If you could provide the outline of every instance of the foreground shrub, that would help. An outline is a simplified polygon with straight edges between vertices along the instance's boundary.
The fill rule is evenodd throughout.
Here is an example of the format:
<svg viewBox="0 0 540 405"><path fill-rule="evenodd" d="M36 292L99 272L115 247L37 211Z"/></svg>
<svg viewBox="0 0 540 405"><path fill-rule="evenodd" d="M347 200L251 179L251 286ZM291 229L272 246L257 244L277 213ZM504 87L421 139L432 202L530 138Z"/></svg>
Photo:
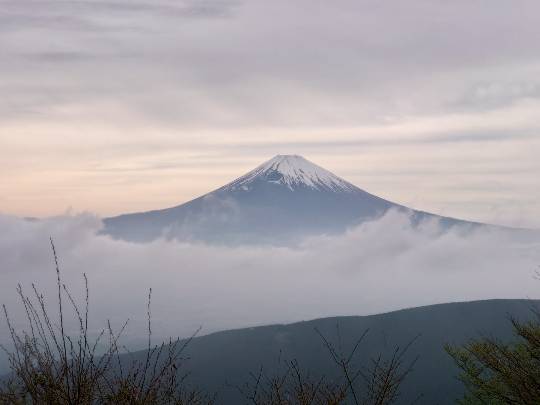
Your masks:
<svg viewBox="0 0 540 405"><path fill-rule="evenodd" d="M540 404L540 318L537 313L537 319L526 323L521 323L515 319L511 319L517 342L513 344L507 344L491 338L485 338L474 340L460 347L446 346L446 350L450 354L461 371L460 379L465 385L466 393L463 399L458 402L464 404L488 404L492 405L513 404L527 405Z"/></svg>
<svg viewBox="0 0 540 405"><path fill-rule="evenodd" d="M316 328L315 332L319 335L337 370L338 378L330 380L324 376L315 377L307 371L303 371L296 360L280 362L280 371L270 375L266 374L262 368L256 373L250 373L251 379L243 385L236 387L248 403L255 405L336 405L343 404L366 405L389 405L397 402L400 395L400 388L403 382L412 370L417 358L406 363L405 359L407 352L416 339L412 340L409 344L402 348L396 347L389 357L380 355L372 360L367 365L356 365L355 358L356 353L368 331L358 338L350 350L345 352L340 332L339 323L336 327L337 344L334 344Z"/></svg>
<svg viewBox="0 0 540 405"><path fill-rule="evenodd" d="M157 345L151 345L152 332L150 311L151 289L148 296L148 346L143 360L136 360L120 349L118 342L128 322L116 333L109 324L95 339L91 340L88 331L89 307L89 290L86 275L84 276L86 291L84 309L80 308L62 281L55 246L50 240L56 267L57 283L57 313L51 314L46 304L44 296L32 285L33 294L27 296L19 284L17 291L26 312L27 330L19 332L12 325L7 309L3 307L13 346L9 349L2 347L8 355L12 376L0 391L0 404L49 404L54 405L129 404L137 405L154 404L205 404L213 402L199 391L186 388L185 375L180 374L181 354L192 338L182 341L178 339ZM79 331L75 336L68 335L65 329L66 303L75 311ZM105 353L97 354L99 345L106 345Z"/></svg>

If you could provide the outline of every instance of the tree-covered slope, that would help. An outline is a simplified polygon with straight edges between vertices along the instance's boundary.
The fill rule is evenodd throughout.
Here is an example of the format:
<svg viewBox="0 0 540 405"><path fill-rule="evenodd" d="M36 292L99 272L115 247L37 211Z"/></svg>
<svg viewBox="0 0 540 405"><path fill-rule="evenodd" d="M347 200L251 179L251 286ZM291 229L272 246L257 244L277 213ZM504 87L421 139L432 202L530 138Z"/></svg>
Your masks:
<svg viewBox="0 0 540 405"><path fill-rule="evenodd" d="M389 356L396 345L402 347L419 335L417 340L407 353L409 359L419 356L418 362L402 387L402 403L407 404L422 393L419 403L432 404L450 404L463 393L461 383L455 379L457 371L452 360L444 350L444 343L460 344L474 337L489 335L505 340L513 339L512 328L509 319L510 314L524 320L532 316L531 308L539 302L523 300L489 300L472 302L443 304L402 310L390 313L368 316L327 318L285 325L273 325L221 332L195 338L189 345L185 353L187 360L184 367L191 375L191 381L210 391L217 391L219 404L233 404L244 403L235 386L249 380L249 372L257 372L262 366L267 374L271 374L280 367L284 360L298 360L300 366L316 375L337 376L337 371L315 328L332 341L337 343L336 325L339 325L345 351L351 347L355 340L368 328L368 333L360 345L355 363L362 364L381 353Z"/></svg>

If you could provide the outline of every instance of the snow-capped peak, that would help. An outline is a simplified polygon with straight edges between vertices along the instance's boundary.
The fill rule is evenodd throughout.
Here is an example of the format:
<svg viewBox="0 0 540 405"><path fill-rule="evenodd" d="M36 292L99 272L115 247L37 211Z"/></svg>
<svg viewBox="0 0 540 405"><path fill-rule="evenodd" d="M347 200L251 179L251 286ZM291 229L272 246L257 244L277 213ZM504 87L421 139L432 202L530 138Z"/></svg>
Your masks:
<svg viewBox="0 0 540 405"><path fill-rule="evenodd" d="M338 192L352 192L358 189L355 186L342 179L323 168L298 155L278 155L259 166L250 172L229 184L224 187L225 190L249 190L252 183L259 179L269 182L283 185L293 191L298 188L306 187L317 190L322 190Z"/></svg>

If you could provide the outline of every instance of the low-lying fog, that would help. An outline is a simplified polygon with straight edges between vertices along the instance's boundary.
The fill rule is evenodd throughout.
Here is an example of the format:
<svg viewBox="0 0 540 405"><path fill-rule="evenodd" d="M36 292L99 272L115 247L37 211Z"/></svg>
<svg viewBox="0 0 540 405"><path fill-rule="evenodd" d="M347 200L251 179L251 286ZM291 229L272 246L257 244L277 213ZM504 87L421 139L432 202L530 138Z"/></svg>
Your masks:
<svg viewBox="0 0 540 405"><path fill-rule="evenodd" d="M436 223L426 223L417 228L412 228L407 215L391 212L381 219L361 225L340 236L312 238L293 248L240 246L230 247L188 244L162 240L147 244L136 244L118 241L97 233L102 225L99 218L86 214L36 221L30 221L0 215L0 300L7 308L16 327L24 326L23 308L17 299L16 287L19 282L28 294L34 282L54 304L55 270L48 237L53 236L59 257L63 280L82 303L83 295L83 272L89 276L91 325L95 332L105 325L105 319L111 319L118 328L125 319L131 319L125 338L134 345L143 344L148 288L152 288L152 316L154 337L186 336L202 325L202 333L238 327L295 321L335 315L362 315L427 304L493 298L540 298L540 280L535 279L540 261L540 238L525 238L497 229L474 230L456 229L443 233ZM7 329L2 319L0 342L7 342Z"/></svg>

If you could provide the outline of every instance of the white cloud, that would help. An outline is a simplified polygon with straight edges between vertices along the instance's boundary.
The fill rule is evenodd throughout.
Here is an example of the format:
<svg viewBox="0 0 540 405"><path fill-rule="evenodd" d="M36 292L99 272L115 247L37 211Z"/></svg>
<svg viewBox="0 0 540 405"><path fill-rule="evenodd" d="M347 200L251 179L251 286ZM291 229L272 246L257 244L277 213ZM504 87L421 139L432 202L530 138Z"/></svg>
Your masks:
<svg viewBox="0 0 540 405"><path fill-rule="evenodd" d="M436 223L426 223L416 229L411 228L408 217L390 212L380 220L363 224L341 236L312 238L295 248L239 246L235 248L159 241L149 244L133 244L95 235L102 222L92 215L79 215L32 222L5 216L0 217L0 296L16 320L22 320L22 309L16 301L15 287L19 281L28 292L33 281L54 302L54 268L49 245L49 235L53 237L59 254L63 277L76 296L82 297L82 272L89 276L93 327L101 327L107 317L118 325L127 318L132 319L128 335L136 342L144 332L146 295L150 286L153 290L153 308L154 332L156 336L186 335L202 324L204 332L236 327L294 321L334 315L361 315L420 305L460 300L540 297L540 282L533 279L540 260L540 238L525 238L495 230L467 232L463 229L442 233Z"/></svg>

